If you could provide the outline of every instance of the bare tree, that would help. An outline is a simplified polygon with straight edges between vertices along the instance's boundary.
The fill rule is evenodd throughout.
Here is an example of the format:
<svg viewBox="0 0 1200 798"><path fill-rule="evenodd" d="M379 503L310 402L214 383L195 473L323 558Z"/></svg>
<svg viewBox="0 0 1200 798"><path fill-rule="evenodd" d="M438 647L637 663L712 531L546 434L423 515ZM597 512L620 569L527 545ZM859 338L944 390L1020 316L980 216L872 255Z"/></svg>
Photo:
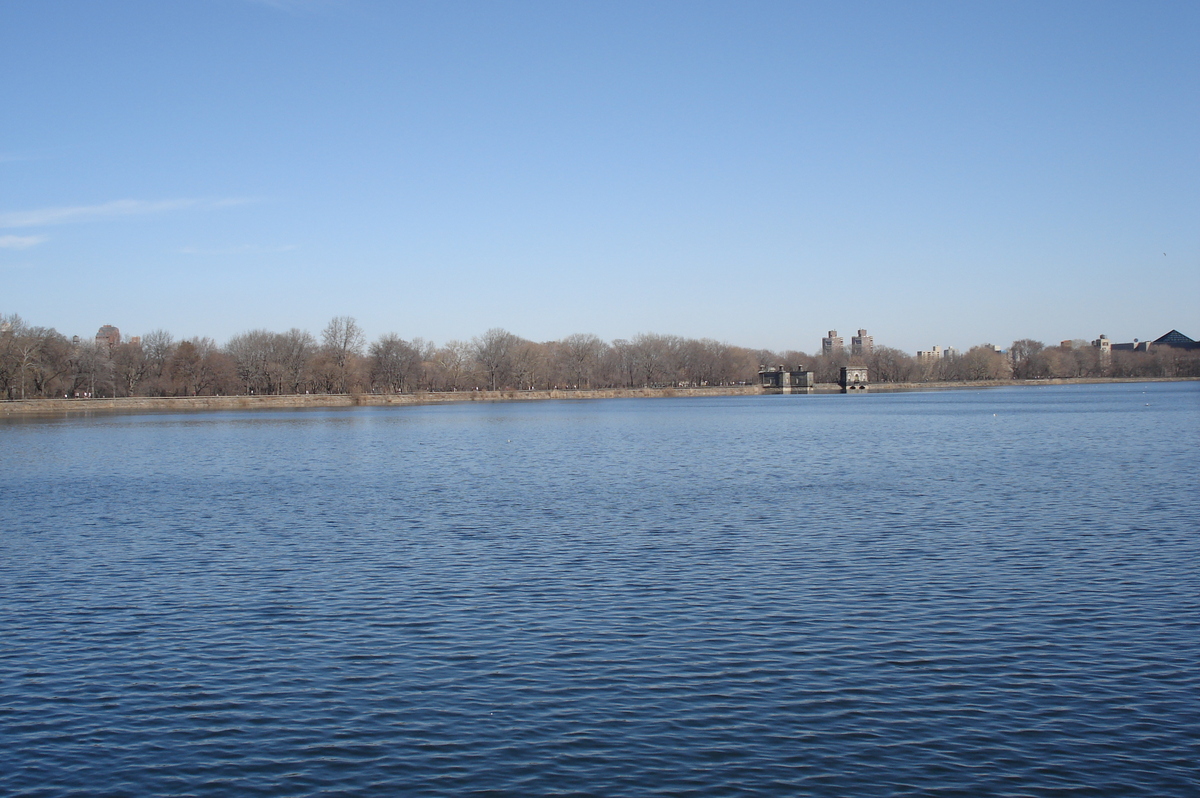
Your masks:
<svg viewBox="0 0 1200 798"><path fill-rule="evenodd" d="M436 351L432 359L437 377L437 384L443 390L456 391L463 387L463 382L469 370L472 356L472 348L467 342L452 340Z"/></svg>
<svg viewBox="0 0 1200 798"><path fill-rule="evenodd" d="M1008 379L1011 375L1011 367L1008 359L990 344L973 347L960 357L953 360L957 361L958 371L958 378L974 381Z"/></svg>
<svg viewBox="0 0 1200 798"><path fill-rule="evenodd" d="M1036 376L1033 372L1040 370L1039 366L1044 367L1044 358L1035 357L1046 347L1042 342L1030 339L1020 339L1012 343L1009 353L1013 366L1013 376L1019 379L1025 379Z"/></svg>
<svg viewBox="0 0 1200 798"><path fill-rule="evenodd" d="M814 373L814 379L820 383L834 383L839 379L841 367L849 364L849 356L843 348L827 355L823 353L812 358L811 369Z"/></svg>
<svg viewBox="0 0 1200 798"><path fill-rule="evenodd" d="M112 348L111 357L115 374L124 395L133 396L147 372L149 366L141 343L124 342Z"/></svg>
<svg viewBox="0 0 1200 798"><path fill-rule="evenodd" d="M39 396L63 396L70 387L64 383L71 371L71 344L64 336L53 329L43 330L39 343L37 358L31 369L31 379L33 391Z"/></svg>
<svg viewBox="0 0 1200 798"><path fill-rule="evenodd" d="M21 318L15 314L8 316L0 314L0 390L6 398L12 398L16 376L16 369L15 344L14 319L18 325Z"/></svg>
<svg viewBox="0 0 1200 798"><path fill-rule="evenodd" d="M196 346L190 341L182 341L174 350L169 366L171 377L183 395L197 395L202 356L197 350Z"/></svg>
<svg viewBox="0 0 1200 798"><path fill-rule="evenodd" d="M393 333L382 336L370 346L370 380L373 388L393 393L403 393L406 387L419 379L422 362L421 352L411 344Z"/></svg>
<svg viewBox="0 0 1200 798"><path fill-rule="evenodd" d="M156 395L162 395L168 392L170 388L170 376L168 372L169 363L175 348L175 342L171 333L165 330L158 329L148 333L142 337L142 347L147 363L147 371L146 380L148 384L145 389L149 393Z"/></svg>
<svg viewBox="0 0 1200 798"><path fill-rule="evenodd" d="M487 379L487 384L491 390L496 390L501 386L505 385L512 375L515 350L521 338L501 328L493 328L473 340L473 354Z"/></svg>
<svg viewBox="0 0 1200 798"><path fill-rule="evenodd" d="M293 327L288 332L276 335L273 341L272 351L270 359L270 367L277 381L281 393L285 391L295 394L299 393L307 378L311 361L317 348L315 340L310 333Z"/></svg>
<svg viewBox="0 0 1200 798"><path fill-rule="evenodd" d="M516 386L522 390L533 390L547 385L547 378L549 358L546 345L521 339L513 349L512 368L513 376Z"/></svg>
<svg viewBox="0 0 1200 798"><path fill-rule="evenodd" d="M26 387L30 373L38 359L42 335L45 331L38 328L29 327L20 321L19 317L15 317L18 323L10 329L8 349L11 353L11 358L19 386L20 399L26 399Z"/></svg>
<svg viewBox="0 0 1200 798"><path fill-rule="evenodd" d="M627 387L633 387L637 380L637 360L632 342L625 339L617 339L612 342L605 364L608 370L615 378L612 382Z"/></svg>
<svg viewBox="0 0 1200 798"><path fill-rule="evenodd" d="M593 334L573 334L563 339L558 349L570 383L576 388L581 387L591 388L596 371L608 347L603 340Z"/></svg>
<svg viewBox="0 0 1200 798"><path fill-rule="evenodd" d="M726 384L733 372L733 353L730 345L711 339L686 339L679 342L676 347L680 377L682 381L695 386L717 385Z"/></svg>
<svg viewBox="0 0 1200 798"><path fill-rule="evenodd" d="M39 366L45 355L44 350L52 338L61 337L55 330L28 325L17 313L0 317L0 388L7 397L25 399L30 394L38 393Z"/></svg>
<svg viewBox="0 0 1200 798"><path fill-rule="evenodd" d="M111 362L108 357L108 344L98 345L94 340L84 339L74 348L72 356L72 365L74 373L73 392L89 398L96 398L98 389L112 383L111 374Z"/></svg>
<svg viewBox="0 0 1200 798"><path fill-rule="evenodd" d="M365 345L365 336L354 318L347 316L340 316L331 320L322 333L322 353L327 360L333 389L340 393L347 393L355 382L353 373Z"/></svg>
<svg viewBox="0 0 1200 798"><path fill-rule="evenodd" d="M915 360L906 353L896 349L884 346L876 345L865 358L870 380L874 382L908 382L916 379L917 370Z"/></svg>
<svg viewBox="0 0 1200 798"><path fill-rule="evenodd" d="M225 352L233 358L238 378L246 394L270 394L273 387L271 364L276 335L266 330L260 329L242 333L231 338L225 347Z"/></svg>
<svg viewBox="0 0 1200 798"><path fill-rule="evenodd" d="M175 349L169 365L170 373L176 384L177 394L196 396L206 393L222 393L226 385L236 379L236 368L232 358L222 353L211 338L197 337L180 343Z"/></svg>
<svg viewBox="0 0 1200 798"><path fill-rule="evenodd" d="M651 333L641 333L634 337L629 345L630 352L638 378L645 387L668 384L675 384L679 379L679 367L682 350L682 340L676 337Z"/></svg>
<svg viewBox="0 0 1200 798"><path fill-rule="evenodd" d="M438 349L434 342L418 336L408 342L417 354L417 361L415 369L410 378L409 390L434 390L434 384L437 374L436 358Z"/></svg>

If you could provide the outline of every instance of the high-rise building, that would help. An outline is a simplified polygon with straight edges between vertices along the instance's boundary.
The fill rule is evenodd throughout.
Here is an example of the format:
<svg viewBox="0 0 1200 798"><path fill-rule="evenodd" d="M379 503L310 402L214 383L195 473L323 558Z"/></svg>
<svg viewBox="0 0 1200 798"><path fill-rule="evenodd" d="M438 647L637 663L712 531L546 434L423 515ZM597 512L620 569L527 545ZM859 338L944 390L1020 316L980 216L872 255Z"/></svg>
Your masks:
<svg viewBox="0 0 1200 798"><path fill-rule="evenodd" d="M830 330L827 337L822 339L822 355L829 356L838 353L840 354L844 349L844 342L843 338L838 336L836 330Z"/></svg>
<svg viewBox="0 0 1200 798"><path fill-rule="evenodd" d="M120 344L121 338L119 329L111 325L104 325L99 330L95 338L97 345L103 344L111 348Z"/></svg>
<svg viewBox="0 0 1200 798"><path fill-rule="evenodd" d="M851 351L852 355L870 355L873 350L873 337L868 335L866 329L859 329L857 335L851 337Z"/></svg>
<svg viewBox="0 0 1200 798"><path fill-rule="evenodd" d="M1092 346L1099 350L1099 358L1102 366L1107 367L1111 365L1112 351L1112 342L1105 334L1101 334L1098 339L1091 341Z"/></svg>
<svg viewBox="0 0 1200 798"><path fill-rule="evenodd" d="M932 362L942 359L943 355L943 350L939 345L935 345L929 350L919 350L916 354L917 362Z"/></svg>

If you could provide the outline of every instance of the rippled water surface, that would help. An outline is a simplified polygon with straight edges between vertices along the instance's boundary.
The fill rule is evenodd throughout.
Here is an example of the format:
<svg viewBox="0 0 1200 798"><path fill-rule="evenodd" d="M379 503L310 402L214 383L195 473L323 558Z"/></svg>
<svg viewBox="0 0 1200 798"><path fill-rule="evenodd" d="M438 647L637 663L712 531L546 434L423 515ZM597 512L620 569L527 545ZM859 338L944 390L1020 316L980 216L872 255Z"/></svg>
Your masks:
<svg viewBox="0 0 1200 798"><path fill-rule="evenodd" d="M1200 794L1200 383L1029 388L914 394L478 404L403 409L128 416L0 424L0 795L222 795L1029 795L1194 796Z"/></svg>

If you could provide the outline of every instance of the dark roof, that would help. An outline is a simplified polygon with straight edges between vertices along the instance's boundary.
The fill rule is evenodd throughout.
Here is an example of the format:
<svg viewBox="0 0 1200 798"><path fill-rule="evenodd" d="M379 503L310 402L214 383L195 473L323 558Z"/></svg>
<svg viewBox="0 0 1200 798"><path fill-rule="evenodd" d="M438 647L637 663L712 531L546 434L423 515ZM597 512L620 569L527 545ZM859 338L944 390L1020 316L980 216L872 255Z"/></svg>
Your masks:
<svg viewBox="0 0 1200 798"><path fill-rule="evenodd" d="M1174 329L1152 342L1154 344L1189 349L1200 347L1199 343Z"/></svg>

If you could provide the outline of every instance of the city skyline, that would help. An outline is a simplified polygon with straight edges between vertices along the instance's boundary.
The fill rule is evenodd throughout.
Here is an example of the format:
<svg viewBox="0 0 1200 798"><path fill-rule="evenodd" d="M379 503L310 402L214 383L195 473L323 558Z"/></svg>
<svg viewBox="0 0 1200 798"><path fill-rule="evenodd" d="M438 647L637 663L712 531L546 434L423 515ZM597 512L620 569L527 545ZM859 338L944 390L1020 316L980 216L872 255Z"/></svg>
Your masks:
<svg viewBox="0 0 1200 798"><path fill-rule="evenodd" d="M1174 328L1193 336L1200 327L1200 164L1193 151L1200 134L1200 9L1189 3L947 4L617 3L594 6L525 3L501 6L221 0L213 3L27 4L0 0L0 97L8 123L0 136L0 312L85 337L108 322L137 335L159 328L224 341L251 328L319 330L332 316L355 316L368 334L466 340L496 326L537 342L588 332L608 341L647 332L716 339L741 347L814 351L826 329L869 329L877 344L907 351L1068 338L1153 339Z"/></svg>
<svg viewBox="0 0 1200 798"><path fill-rule="evenodd" d="M1154 338L1135 338L1127 342L1112 341L1104 332L1092 340L1077 337L1062 339L1057 343L1028 338L1014 339L1014 343L1023 345L1031 342L1049 347L1095 348L1110 352L1114 349L1130 351L1142 349L1154 344L1195 348L1195 341L1177 328ZM874 337L866 328L859 328L848 346L836 330L829 330L818 345L809 349L802 346L792 346L776 350L776 354L798 353L811 357L845 354L852 356L868 356L875 348ZM123 333L118 325L102 324L93 338L97 345L104 344L110 348L123 343L141 345L142 334ZM910 352L881 343L879 347L911 354L918 362L962 355L957 347L935 344L929 349ZM179 341L205 339L212 341L219 348L225 348L230 341L250 333L279 333L296 331L312 335L312 331L293 327L286 331L260 328L247 328L227 341L201 335L179 339ZM414 341L433 347L450 343L472 344L496 331L516 335L504 328L494 328L463 339L436 341L419 335L412 337ZM76 345L86 342L93 337L77 334L65 334L57 330ZM1005 353L1009 347L989 342L972 345ZM8 319L0 316L0 333L10 332L13 326ZM517 339L537 344L554 344L558 340L534 341L517 335ZM22 323L33 328L45 327L27 319L21 319ZM147 333L167 333L174 339L173 331L161 328ZM644 331L638 335L664 336L656 331ZM768 347L742 347L742 349L770 351ZM596 338L607 345L626 339L605 340ZM690 340L715 341L710 336ZM394 335L386 332L378 338L389 338ZM340 317L356 324L354 317ZM580 337L576 333L563 338ZM369 342L364 332L364 346Z"/></svg>

